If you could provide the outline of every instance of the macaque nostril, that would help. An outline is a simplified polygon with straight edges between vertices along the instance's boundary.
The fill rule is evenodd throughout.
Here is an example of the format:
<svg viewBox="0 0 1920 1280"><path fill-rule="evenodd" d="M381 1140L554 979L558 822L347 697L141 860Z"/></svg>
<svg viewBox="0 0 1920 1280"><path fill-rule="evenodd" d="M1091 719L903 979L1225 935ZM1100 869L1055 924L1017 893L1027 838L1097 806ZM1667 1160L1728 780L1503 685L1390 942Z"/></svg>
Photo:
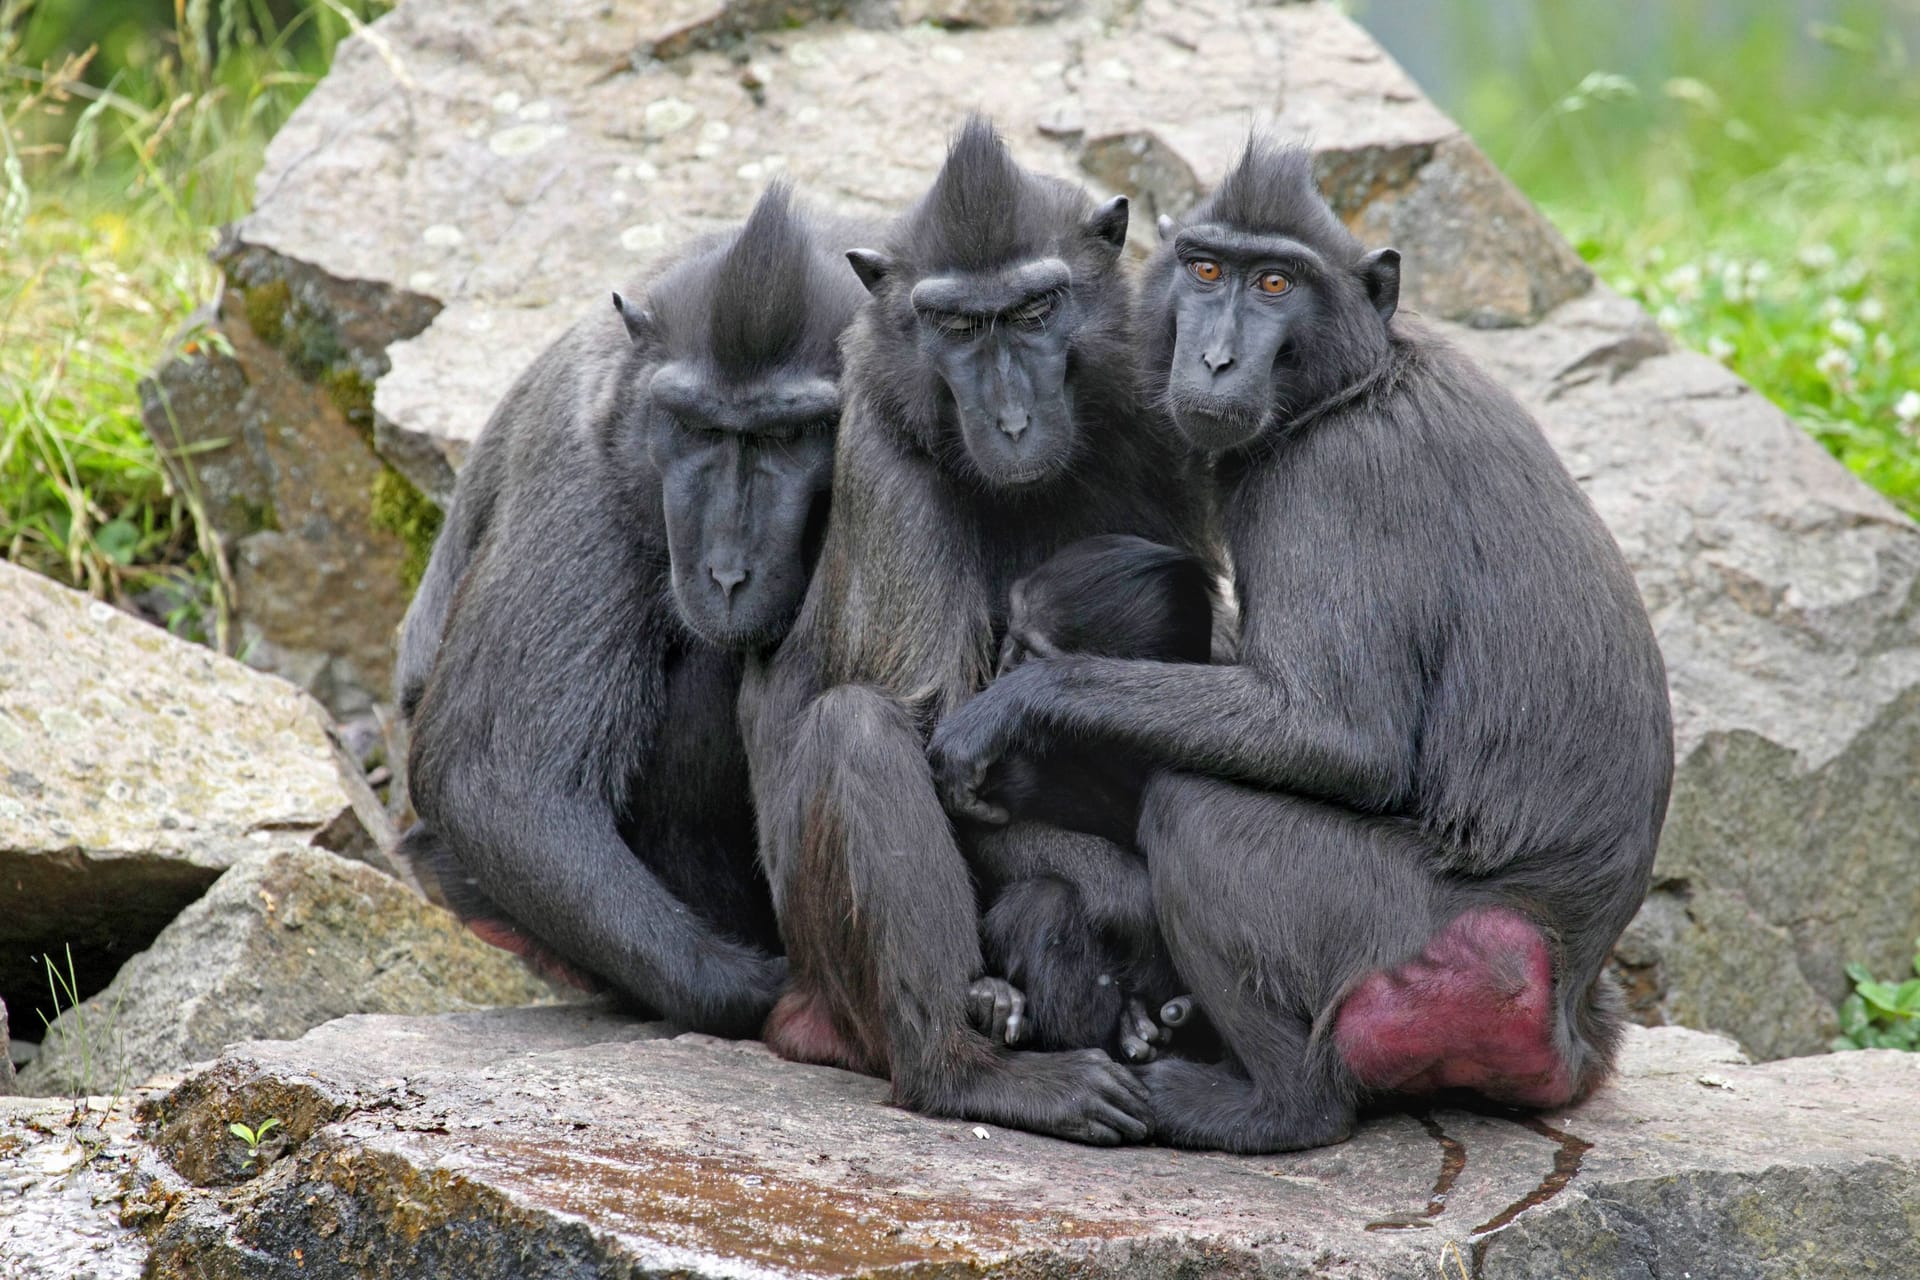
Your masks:
<svg viewBox="0 0 1920 1280"><path fill-rule="evenodd" d="M748 576L744 568L730 566L726 567L710 564L709 571L711 577L721 589L723 596L729 599L734 591Z"/></svg>
<svg viewBox="0 0 1920 1280"><path fill-rule="evenodd" d="M1235 360L1230 352L1218 354L1211 352L1202 354L1202 361L1211 373L1218 374L1230 368Z"/></svg>
<svg viewBox="0 0 1920 1280"><path fill-rule="evenodd" d="M1016 440L1022 435L1029 425L1029 415L1023 410L1011 410L1002 413L998 420L998 428L1010 438Z"/></svg>

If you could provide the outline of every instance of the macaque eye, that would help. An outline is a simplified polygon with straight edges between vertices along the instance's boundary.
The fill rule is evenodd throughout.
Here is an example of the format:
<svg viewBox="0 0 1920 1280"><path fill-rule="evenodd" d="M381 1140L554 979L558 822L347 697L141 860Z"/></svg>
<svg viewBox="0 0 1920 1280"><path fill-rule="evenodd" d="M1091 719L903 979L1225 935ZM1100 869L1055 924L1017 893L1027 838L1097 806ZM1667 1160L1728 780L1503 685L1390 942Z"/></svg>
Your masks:
<svg viewBox="0 0 1920 1280"><path fill-rule="evenodd" d="M1258 288L1264 293L1275 296L1288 292L1292 286L1287 277L1278 272L1266 272L1261 275L1257 282Z"/></svg>
<svg viewBox="0 0 1920 1280"><path fill-rule="evenodd" d="M688 440L702 444L712 444L723 439L726 434L698 421L675 417L670 419L672 425L679 435Z"/></svg>
<svg viewBox="0 0 1920 1280"><path fill-rule="evenodd" d="M1206 259L1194 259L1187 263L1188 269L1195 278L1205 283L1216 283L1222 278L1222 268L1217 261Z"/></svg>
<svg viewBox="0 0 1920 1280"><path fill-rule="evenodd" d="M1025 327L1035 327L1041 325L1052 315L1058 304L1058 294L1046 294L1032 299L1005 314L1005 319L1016 326Z"/></svg>
<svg viewBox="0 0 1920 1280"><path fill-rule="evenodd" d="M980 316L957 313L935 313L931 318L936 329L944 335L956 337L971 337L985 330L988 324L988 319Z"/></svg>

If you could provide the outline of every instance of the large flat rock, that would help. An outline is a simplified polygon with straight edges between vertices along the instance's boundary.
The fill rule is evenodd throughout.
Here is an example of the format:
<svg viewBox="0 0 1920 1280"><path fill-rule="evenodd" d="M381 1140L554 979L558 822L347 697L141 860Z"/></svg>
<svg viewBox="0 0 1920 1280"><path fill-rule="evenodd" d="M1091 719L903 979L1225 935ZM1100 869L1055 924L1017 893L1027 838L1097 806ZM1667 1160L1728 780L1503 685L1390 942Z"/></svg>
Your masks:
<svg viewBox="0 0 1920 1280"><path fill-rule="evenodd" d="M1919 1056L1872 1052L1750 1066L1730 1041L1681 1030L1634 1031L1620 1082L1578 1109L1537 1119L1451 1110L1373 1119L1345 1146L1291 1156L1248 1158L1144 1148L1100 1151L988 1126L926 1119L883 1105L884 1085L860 1076L779 1062L757 1044L723 1042L578 1009L337 1021L291 1043L239 1045L153 1107L150 1134L182 1174L206 1189L184 1200L159 1234L149 1276L359 1277L516 1276L834 1277L863 1275L1433 1277L1456 1248L1465 1274L1481 1277L1820 1277L1877 1274L1920 1244ZM245 1146L224 1135L230 1118L281 1116L291 1148L259 1177L237 1166Z"/></svg>
<svg viewBox="0 0 1920 1280"><path fill-rule="evenodd" d="M904 25L894 4L857 6L865 26L846 21L789 29L777 5L606 6L598 0L412 0L340 50L331 73L272 143L255 210L239 224L226 253L230 274L247 289L293 274L304 307L326 319L333 293L308 276L369 283L440 306L422 332L414 325L421 308L397 307L383 326L361 296L337 320L348 348L384 351L393 366L374 386L375 424L381 451L430 495L448 496L454 468L524 360L670 244L744 215L766 180L784 172L812 199L847 212L887 214L920 194L962 112L986 105L1026 163L1138 199L1136 242L1150 243L1153 213L1183 210L1232 156L1254 121L1313 138L1336 201L1372 235L1396 238L1408 255L1407 296L1430 309L1490 323L1520 323L1587 285L1586 268L1358 27L1326 5L1248 5L1228 0L984 6L946 18L1001 25ZM1003 25L1037 10L1060 17L1033 25ZM942 16L909 4L905 17Z"/></svg>
<svg viewBox="0 0 1920 1280"><path fill-rule="evenodd" d="M29 1011L45 1004L49 984L40 955L55 957L64 974L69 946L82 993L98 989L126 957L139 950L224 870L271 838L349 844L360 836L318 705L296 689L15 566L0 561L0 995L13 1011L16 1035L39 1025Z"/></svg>

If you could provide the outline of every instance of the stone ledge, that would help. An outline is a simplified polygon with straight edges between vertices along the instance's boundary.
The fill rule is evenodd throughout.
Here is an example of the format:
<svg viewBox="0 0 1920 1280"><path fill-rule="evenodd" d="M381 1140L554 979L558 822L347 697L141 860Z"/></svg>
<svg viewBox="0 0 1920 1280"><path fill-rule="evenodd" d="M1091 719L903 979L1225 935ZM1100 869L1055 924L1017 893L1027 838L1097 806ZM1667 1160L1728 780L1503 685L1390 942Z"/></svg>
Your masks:
<svg viewBox="0 0 1920 1280"><path fill-rule="evenodd" d="M230 1180L200 1159L232 1118L287 1113L291 1150L260 1177L192 1195L158 1234L150 1276L682 1275L740 1277L965 1274L1033 1277L1240 1274L1430 1280L1450 1242L1476 1277L1754 1274L1829 1277L1913 1250L1920 1224L1896 1207L1920 1195L1920 1056L1866 1053L1752 1066L1724 1039L1673 1029L1632 1032L1621 1081L1581 1108L1537 1119L1451 1110L1374 1118L1345 1146L1283 1157L1234 1157L1154 1149L1094 1150L994 1127L921 1118L885 1105L880 1081L777 1061L757 1044L723 1042L582 1011L557 1009L423 1019L343 1018L295 1042L243 1044L184 1082L153 1110L158 1144L201 1182ZM291 1089L325 1100L312 1108L289 1100Z"/></svg>

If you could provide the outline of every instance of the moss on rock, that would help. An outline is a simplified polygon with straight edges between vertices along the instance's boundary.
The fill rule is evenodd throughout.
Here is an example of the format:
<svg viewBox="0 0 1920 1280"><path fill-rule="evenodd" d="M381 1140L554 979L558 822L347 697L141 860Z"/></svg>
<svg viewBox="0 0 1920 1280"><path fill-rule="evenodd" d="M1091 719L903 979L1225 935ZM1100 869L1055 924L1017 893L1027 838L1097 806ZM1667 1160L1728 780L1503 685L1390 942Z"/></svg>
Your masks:
<svg viewBox="0 0 1920 1280"><path fill-rule="evenodd" d="M418 586L426 568L433 544L443 523L443 513L397 470L386 465L375 479L372 490L371 522L374 527L400 537L407 547L407 555L401 570L402 578L410 591Z"/></svg>
<svg viewBox="0 0 1920 1280"><path fill-rule="evenodd" d="M243 290L244 312L250 327L259 338L270 345L278 347L286 337L286 323L292 303L291 288L284 279L272 279Z"/></svg>
<svg viewBox="0 0 1920 1280"><path fill-rule="evenodd" d="M351 364L343 363L330 366L323 370L319 380L332 404L339 409L348 422L371 444L373 425L373 384Z"/></svg>

